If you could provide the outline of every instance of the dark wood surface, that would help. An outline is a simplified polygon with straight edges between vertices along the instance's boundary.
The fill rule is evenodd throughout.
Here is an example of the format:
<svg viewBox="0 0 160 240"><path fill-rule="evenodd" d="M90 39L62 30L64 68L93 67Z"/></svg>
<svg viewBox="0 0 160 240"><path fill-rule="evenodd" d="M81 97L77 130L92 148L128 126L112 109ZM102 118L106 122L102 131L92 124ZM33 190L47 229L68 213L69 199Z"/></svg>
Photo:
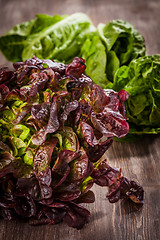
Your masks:
<svg viewBox="0 0 160 240"><path fill-rule="evenodd" d="M138 181L144 187L145 193L144 205L142 209L138 211L132 206L121 202L114 204L109 204L105 197L107 188L94 187L94 191L96 195L96 200L94 204L86 205L91 212L91 218L89 223L83 229L78 231L70 228L63 223L57 225L32 227L26 223L13 221L9 222L2 220L0 222L0 240L42 240L95 240L149 240L160 240L160 146L160 136L145 136L141 141L133 143L114 143L112 147L108 150L106 154L111 165L117 167L121 167L124 175ZM52 15L57 14L70 14L76 12L84 12L88 14L96 25L100 22L106 23L110 20L115 19L121 19L126 20L133 24L141 33L145 37L148 54L153 54L160 53L160 1L138 0L88 0L65 0L61 1L47 0L29 0L25 1L21 0L0 0L0 36L7 31L14 25L32 18L38 13L44 13ZM0 54L0 66L11 66L11 63L7 62L4 57Z"/></svg>

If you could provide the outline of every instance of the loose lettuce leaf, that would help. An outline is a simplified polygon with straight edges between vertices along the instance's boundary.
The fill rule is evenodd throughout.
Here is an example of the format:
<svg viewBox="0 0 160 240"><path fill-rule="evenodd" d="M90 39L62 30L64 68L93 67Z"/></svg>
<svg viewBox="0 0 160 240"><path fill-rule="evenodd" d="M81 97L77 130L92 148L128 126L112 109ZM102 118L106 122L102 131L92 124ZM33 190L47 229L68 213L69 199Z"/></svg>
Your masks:
<svg viewBox="0 0 160 240"><path fill-rule="evenodd" d="M107 196L107 197L111 203L117 202L120 198L130 199L134 202L142 205L143 203L143 199L144 191L142 187L136 182L135 181L131 181L125 177L121 176L121 169L112 168L112 167L108 165L106 158L105 160L100 160L97 162L95 167L91 175L95 182L97 184L101 186L108 186L109 190Z"/></svg>
<svg viewBox="0 0 160 240"><path fill-rule="evenodd" d="M0 178L1 178L5 176L12 173L15 178L18 178L30 175L31 173L32 175L32 168L31 166L24 163L23 162L21 158L16 158L12 156L9 152L3 152L5 153L1 153L0 158L1 156L0 173Z"/></svg>

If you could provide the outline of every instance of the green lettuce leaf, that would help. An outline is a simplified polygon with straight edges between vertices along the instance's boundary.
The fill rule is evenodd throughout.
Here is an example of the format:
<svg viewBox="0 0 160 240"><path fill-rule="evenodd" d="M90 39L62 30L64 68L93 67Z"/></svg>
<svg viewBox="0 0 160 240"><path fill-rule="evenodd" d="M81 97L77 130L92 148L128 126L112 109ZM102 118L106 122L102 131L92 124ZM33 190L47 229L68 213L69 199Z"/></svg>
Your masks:
<svg viewBox="0 0 160 240"><path fill-rule="evenodd" d="M43 30L43 29L48 27L60 21L66 17L67 17L67 15L63 16L57 15L52 16L54 17L44 14L37 14L36 17L36 19L30 33L31 34L37 33Z"/></svg>
<svg viewBox="0 0 160 240"><path fill-rule="evenodd" d="M98 35L96 33L92 33L88 35L86 40L82 46L81 52L82 58L86 59L85 60L86 68L86 74L91 77L91 78L94 82L99 84L101 87L105 87L108 82L107 77L105 72L106 70L107 58L106 54L105 47L102 42Z"/></svg>
<svg viewBox="0 0 160 240"><path fill-rule="evenodd" d="M121 65L128 64L132 59L140 57L145 55L145 51L144 38L139 34L137 30L135 30L131 24L122 20L114 20L106 24L99 24L98 27L98 31L101 38L105 44L108 52L112 50L115 52L119 59Z"/></svg>
<svg viewBox="0 0 160 240"><path fill-rule="evenodd" d="M24 43L27 37L30 33L34 23L35 23L35 19L22 23L15 26L3 36L1 37L0 38L0 49L4 55L8 60L14 62L23 60L22 59L22 52L24 47Z"/></svg>
<svg viewBox="0 0 160 240"><path fill-rule="evenodd" d="M106 71L107 77L110 82L113 82L114 76L119 67L123 65L128 65L132 59L136 59L137 58L145 55L145 47L144 38L140 35L138 31L134 29L132 25L122 20L114 20L105 25L101 23L99 24L97 29L100 37L104 44L105 44L107 56L107 62ZM106 83L106 86L108 87Z"/></svg>
<svg viewBox="0 0 160 240"><path fill-rule="evenodd" d="M52 58L57 59L61 61L65 61L69 60L75 56L79 55L81 43L84 41L84 38L87 33L95 30L95 29L87 15L81 13L77 13L70 16L66 17L60 21L54 24L48 26L44 28L39 32L29 35L25 42L24 49L22 53L22 59L25 60L34 56L34 55L40 58Z"/></svg>

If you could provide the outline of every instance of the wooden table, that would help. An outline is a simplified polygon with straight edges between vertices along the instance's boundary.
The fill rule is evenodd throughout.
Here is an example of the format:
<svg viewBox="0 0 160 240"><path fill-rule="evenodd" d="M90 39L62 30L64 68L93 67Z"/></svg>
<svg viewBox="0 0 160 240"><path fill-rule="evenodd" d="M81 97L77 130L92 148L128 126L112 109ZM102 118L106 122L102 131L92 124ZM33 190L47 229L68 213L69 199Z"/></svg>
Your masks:
<svg viewBox="0 0 160 240"><path fill-rule="evenodd" d="M126 205L122 202L114 204L109 204L105 197L106 193L106 188L95 187L96 200L94 204L87 206L92 213L90 221L83 229L78 231L70 228L63 223L58 225L33 227L25 223L13 221L12 222L0 221L0 240L42 240L93 240L149 240L160 240L160 152L160 136L145 136L141 141L133 143L114 143L112 147L108 150L106 154L111 165L117 167L121 167L124 175L138 181L144 187L145 193L144 207L139 211L135 211L131 205ZM134 25L141 33L145 37L148 54L155 54L160 52L160 0L98 0L100 1L92 0L65 0L61 1L47 0L41 0L37 1L31 0L24 1L20 0L0 0L0 36L16 24L34 18L34 14L43 13L51 15L58 14L70 14L76 12L83 12L88 14L96 25L100 22L106 23L113 19L123 19L128 21ZM11 63L7 62L4 57L0 54L0 66L11 66Z"/></svg>

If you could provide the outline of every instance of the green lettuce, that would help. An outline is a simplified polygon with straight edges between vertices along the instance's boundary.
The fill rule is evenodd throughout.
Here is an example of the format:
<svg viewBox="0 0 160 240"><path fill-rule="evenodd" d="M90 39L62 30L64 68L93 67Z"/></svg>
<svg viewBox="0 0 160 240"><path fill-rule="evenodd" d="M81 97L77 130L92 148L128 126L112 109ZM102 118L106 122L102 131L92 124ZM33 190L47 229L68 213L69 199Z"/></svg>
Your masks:
<svg viewBox="0 0 160 240"><path fill-rule="evenodd" d="M113 86L114 90L119 91L117 90L124 89L129 93L130 97L126 102L126 106L127 116L129 120L130 124L130 134L154 134L160 132L160 55L153 55L151 56L147 56L132 60L129 66L124 66L120 67L116 73L114 80Z"/></svg>
<svg viewBox="0 0 160 240"><path fill-rule="evenodd" d="M107 64L106 71L109 81L113 82L114 75L116 71L120 66L129 64L131 60L145 55L145 45L143 36L141 36L137 30L135 30L133 26L129 23L122 20L114 20L105 25L101 23L99 24L97 29L100 37L104 44L105 44L107 56Z"/></svg>
<svg viewBox="0 0 160 240"><path fill-rule="evenodd" d="M41 58L49 58L56 59L60 61L68 61L79 55L81 46L88 32L96 31L92 23L88 16L82 13L77 13L69 16L60 16L56 15L52 17L47 15L42 14L36 15L37 19L34 19L30 21L17 25L7 33L4 36L0 37L0 49L7 59L11 61L18 61L25 60L34 56Z"/></svg>

